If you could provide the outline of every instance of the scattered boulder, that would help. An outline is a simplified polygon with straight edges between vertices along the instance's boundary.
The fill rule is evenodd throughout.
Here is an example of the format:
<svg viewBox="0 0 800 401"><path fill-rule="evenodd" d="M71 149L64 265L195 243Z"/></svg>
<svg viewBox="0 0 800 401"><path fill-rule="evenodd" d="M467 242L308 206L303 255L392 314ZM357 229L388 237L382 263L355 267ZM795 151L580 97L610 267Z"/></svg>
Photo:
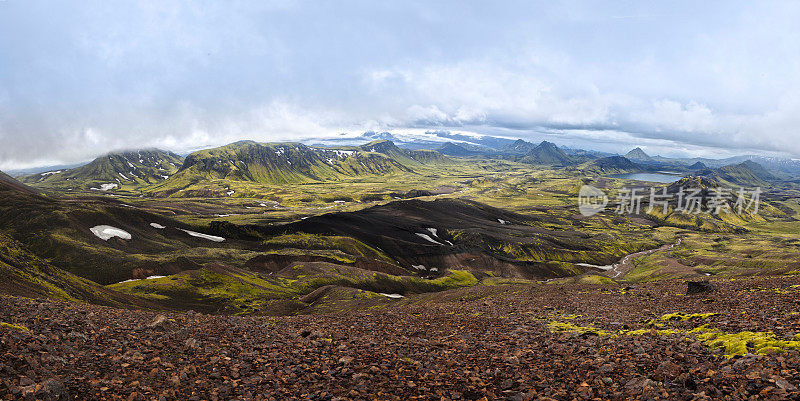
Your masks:
<svg viewBox="0 0 800 401"><path fill-rule="evenodd" d="M65 386L61 381L54 379L49 379L39 384L24 387L21 392L24 397L31 399L46 401L58 401L70 399L70 396Z"/></svg>
<svg viewBox="0 0 800 401"><path fill-rule="evenodd" d="M681 367L675 363L671 361L664 361L658 366L653 375L653 378L659 381L663 382L672 381L680 375L681 371Z"/></svg>
<svg viewBox="0 0 800 401"><path fill-rule="evenodd" d="M777 387L783 390L789 391L793 391L797 390L797 388L782 377L781 376L773 375L771 378Z"/></svg>
<svg viewBox="0 0 800 401"><path fill-rule="evenodd" d="M712 292L717 290L717 286L713 284L708 281L687 281L687 295L698 294L703 293Z"/></svg>
<svg viewBox="0 0 800 401"><path fill-rule="evenodd" d="M170 321L165 315L161 314L160 313L151 323L147 324L147 328L154 329L166 329L170 325Z"/></svg>

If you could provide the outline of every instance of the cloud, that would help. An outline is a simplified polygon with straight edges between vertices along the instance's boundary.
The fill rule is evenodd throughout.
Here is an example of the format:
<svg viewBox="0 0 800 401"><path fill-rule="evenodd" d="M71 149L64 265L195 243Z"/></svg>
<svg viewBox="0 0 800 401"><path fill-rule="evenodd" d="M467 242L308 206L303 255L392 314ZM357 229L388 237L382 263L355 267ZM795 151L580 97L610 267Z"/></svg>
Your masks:
<svg viewBox="0 0 800 401"><path fill-rule="evenodd" d="M800 34L795 28L800 12L798 3L648 4L635 7L576 1L508 4L410 1L313 3L299 2L123 1L116 4L0 1L0 169L50 163L82 161L116 149L156 146L179 151L240 140L299 140L343 133L356 135L368 130L455 129L536 139L545 137L558 143L622 152L638 144L668 153L780 152L800 156L797 128L800 124Z"/></svg>

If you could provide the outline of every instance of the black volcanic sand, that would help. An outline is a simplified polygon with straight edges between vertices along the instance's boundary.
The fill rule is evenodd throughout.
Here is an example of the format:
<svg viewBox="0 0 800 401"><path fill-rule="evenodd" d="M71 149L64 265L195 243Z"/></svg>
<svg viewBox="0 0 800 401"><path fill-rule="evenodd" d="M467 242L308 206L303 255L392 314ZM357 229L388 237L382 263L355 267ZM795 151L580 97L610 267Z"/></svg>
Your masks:
<svg viewBox="0 0 800 401"><path fill-rule="evenodd" d="M198 400L213 399L437 399L513 399L800 399L800 354L796 351L728 358L719 350L711 349L687 331L704 324L729 332L772 331L778 338L790 338L800 331L800 307L799 277L716 281L718 292L687 296L685 282L658 282L626 289L619 287L541 285L480 287L423 295L401 301L411 303L400 307L348 313L272 318L157 313L11 297L0 298L0 321L26 326L30 331L0 328L0 398L9 399L136 399ZM548 327L554 321L610 331L647 328L649 320L673 312L718 312L719 316L665 323L676 334L658 334L654 329L640 335L605 336L592 333L562 332Z"/></svg>

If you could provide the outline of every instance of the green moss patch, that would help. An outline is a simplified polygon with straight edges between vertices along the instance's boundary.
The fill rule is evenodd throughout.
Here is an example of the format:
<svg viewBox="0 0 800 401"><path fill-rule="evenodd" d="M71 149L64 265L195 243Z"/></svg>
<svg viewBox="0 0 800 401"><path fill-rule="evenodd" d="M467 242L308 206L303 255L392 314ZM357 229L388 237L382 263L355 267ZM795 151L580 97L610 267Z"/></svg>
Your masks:
<svg viewBox="0 0 800 401"><path fill-rule="evenodd" d="M791 340L783 340L776 337L774 333L770 332L748 332L730 333L711 329L707 329L697 335L697 336L704 344L714 349L723 349L726 358L730 358L747 354L766 354L783 352L787 350L800 350L800 336L796 336Z"/></svg>
<svg viewBox="0 0 800 401"><path fill-rule="evenodd" d="M677 321L700 320L707 319L711 317L721 315L718 313L713 312L707 313L693 313L689 314L685 313L678 312L674 313L665 314L655 320L664 321Z"/></svg>
<svg viewBox="0 0 800 401"><path fill-rule="evenodd" d="M21 325L13 324L12 323L0 322L0 329L7 330L13 330L23 332L27 332L30 330L29 329Z"/></svg>

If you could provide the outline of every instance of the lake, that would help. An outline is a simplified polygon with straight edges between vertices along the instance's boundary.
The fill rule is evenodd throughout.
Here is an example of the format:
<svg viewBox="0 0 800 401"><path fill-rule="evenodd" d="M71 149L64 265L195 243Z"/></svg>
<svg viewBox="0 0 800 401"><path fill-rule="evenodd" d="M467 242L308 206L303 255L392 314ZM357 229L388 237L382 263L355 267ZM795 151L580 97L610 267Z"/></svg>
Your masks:
<svg viewBox="0 0 800 401"><path fill-rule="evenodd" d="M625 179L644 181L650 182L665 183L671 183L679 180L683 176L679 174L653 173L628 173L626 174L620 174L610 175L610 177Z"/></svg>

